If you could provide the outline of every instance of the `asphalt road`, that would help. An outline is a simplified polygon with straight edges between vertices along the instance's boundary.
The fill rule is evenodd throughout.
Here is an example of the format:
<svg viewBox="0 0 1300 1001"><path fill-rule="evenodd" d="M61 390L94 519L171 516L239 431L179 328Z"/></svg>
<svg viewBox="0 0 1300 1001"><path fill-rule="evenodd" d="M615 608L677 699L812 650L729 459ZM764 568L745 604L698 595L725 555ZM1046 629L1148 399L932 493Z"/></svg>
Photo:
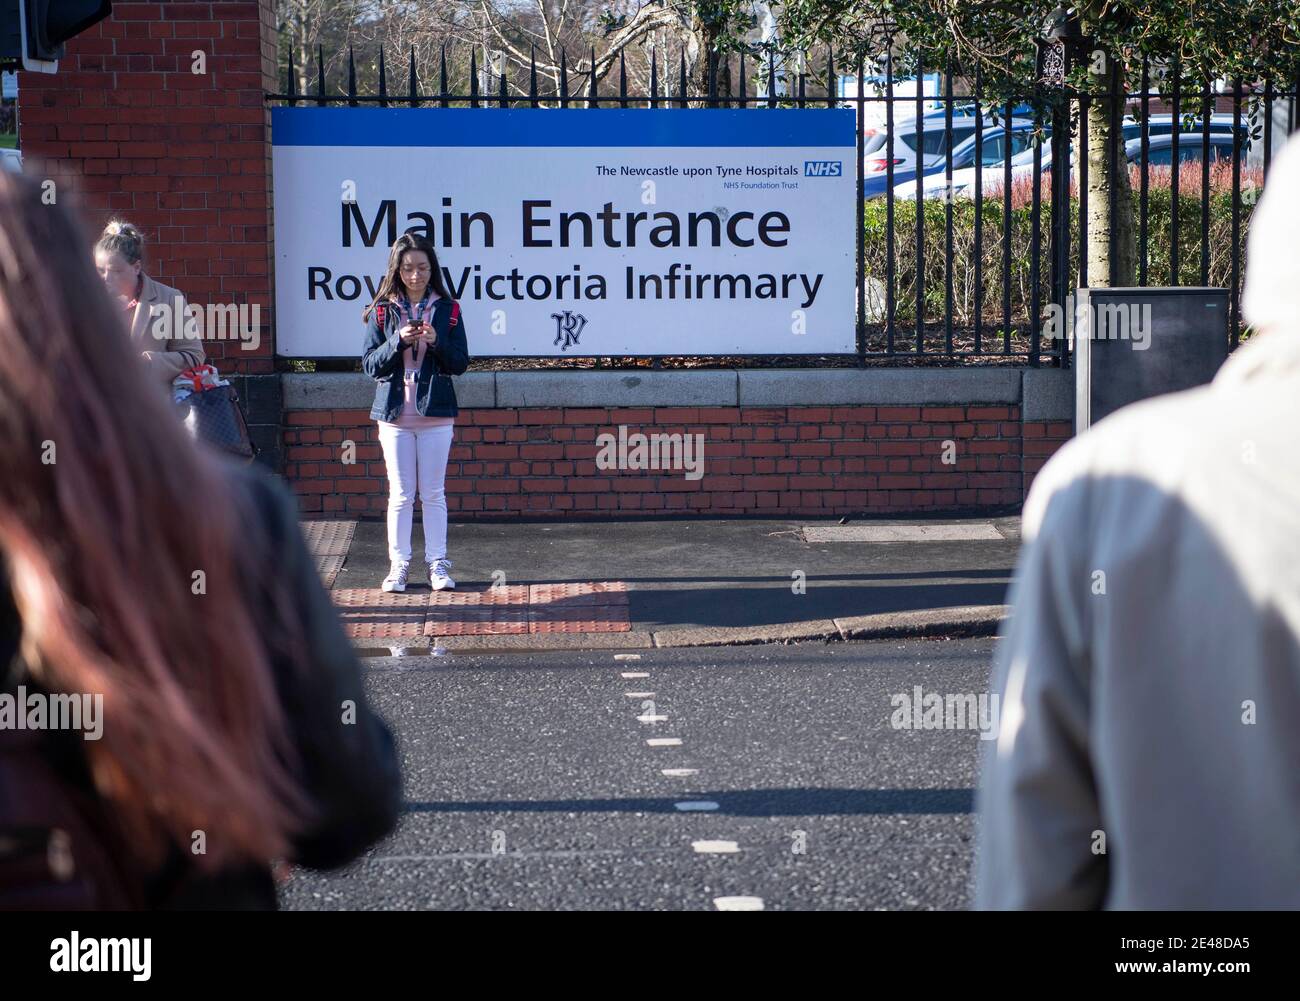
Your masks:
<svg viewBox="0 0 1300 1001"><path fill-rule="evenodd" d="M606 651L371 659L365 664L372 703L397 732L404 764L406 809L397 832L352 866L331 874L297 870L282 891L282 906L292 909L718 909L717 898L757 898L765 909L948 909L968 906L973 832L972 802L981 742L975 730L904 730L891 727L892 694L986 692L993 639L974 639L645 650L633 661ZM695 842L734 842L735 851L700 853ZM649 746L648 739L678 738L680 745Z"/></svg>

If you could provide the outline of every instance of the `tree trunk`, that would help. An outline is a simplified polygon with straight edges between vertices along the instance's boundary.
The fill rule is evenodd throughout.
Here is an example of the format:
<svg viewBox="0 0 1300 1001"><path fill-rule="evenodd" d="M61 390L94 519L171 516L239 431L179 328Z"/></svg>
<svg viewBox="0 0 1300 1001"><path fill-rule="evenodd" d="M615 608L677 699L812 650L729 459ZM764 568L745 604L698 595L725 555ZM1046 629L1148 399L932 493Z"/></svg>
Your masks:
<svg viewBox="0 0 1300 1001"><path fill-rule="evenodd" d="M697 54L693 65L688 64L688 73L689 85L699 99L691 104L695 107L706 107L711 72L716 72L718 54L714 49L717 40L721 33L721 25L714 19L704 16L698 5L695 5L690 28L696 46Z"/></svg>
<svg viewBox="0 0 1300 1001"><path fill-rule="evenodd" d="M1113 122L1119 124L1123 116L1122 75L1107 52L1104 61L1090 57L1087 84L1088 94L1101 95L1090 100L1087 111L1087 142L1085 151L1088 168L1087 199L1087 284L1093 287L1130 286L1135 284L1137 267L1132 190L1121 129L1117 129L1114 164L1109 149ZM1083 191L1080 179L1083 156L1076 153L1076 182ZM1115 203L1114 228L1112 233L1111 204L1112 189ZM1076 133L1074 150L1083 148Z"/></svg>
<svg viewBox="0 0 1300 1001"><path fill-rule="evenodd" d="M296 57L296 68L298 75L298 83L299 93L307 93L308 85L308 63L309 57L306 18L305 13L300 12L296 43L297 50Z"/></svg>

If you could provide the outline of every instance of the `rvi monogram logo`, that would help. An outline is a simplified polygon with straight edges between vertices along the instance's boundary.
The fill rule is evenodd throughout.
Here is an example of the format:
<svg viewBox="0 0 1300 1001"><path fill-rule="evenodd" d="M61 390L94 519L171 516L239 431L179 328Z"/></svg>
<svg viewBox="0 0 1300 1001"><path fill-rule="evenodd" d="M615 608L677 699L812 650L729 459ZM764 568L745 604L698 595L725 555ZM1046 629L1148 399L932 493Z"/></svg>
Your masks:
<svg viewBox="0 0 1300 1001"><path fill-rule="evenodd" d="M555 339L553 343L561 346L562 350L566 350L569 346L578 343L580 334L587 322L585 316L566 310L562 313L554 313L550 316L556 320L557 326Z"/></svg>

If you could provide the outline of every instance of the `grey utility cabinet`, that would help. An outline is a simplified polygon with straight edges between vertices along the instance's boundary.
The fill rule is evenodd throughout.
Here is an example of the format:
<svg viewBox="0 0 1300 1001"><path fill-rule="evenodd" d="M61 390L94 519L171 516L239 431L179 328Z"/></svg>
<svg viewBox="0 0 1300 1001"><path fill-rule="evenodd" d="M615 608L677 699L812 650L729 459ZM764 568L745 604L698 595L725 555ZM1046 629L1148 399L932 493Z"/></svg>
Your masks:
<svg viewBox="0 0 1300 1001"><path fill-rule="evenodd" d="M1079 288L1077 295L1072 335L1076 376L1075 429L1077 434L1124 405L1158 395L1187 389L1209 382L1229 354L1229 290L1218 288L1189 287L1149 287L1141 288Z"/></svg>

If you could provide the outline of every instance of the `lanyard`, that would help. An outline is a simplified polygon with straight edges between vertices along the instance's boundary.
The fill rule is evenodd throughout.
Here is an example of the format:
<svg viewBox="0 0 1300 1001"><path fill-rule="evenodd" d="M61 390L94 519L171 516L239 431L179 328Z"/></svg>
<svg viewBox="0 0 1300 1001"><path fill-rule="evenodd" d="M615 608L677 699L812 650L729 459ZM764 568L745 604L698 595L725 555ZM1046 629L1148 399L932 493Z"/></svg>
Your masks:
<svg viewBox="0 0 1300 1001"><path fill-rule="evenodd" d="M411 302L406 295L400 296L403 312L406 312L407 318L413 324L419 324L420 318L424 313L425 304L429 302L429 295L432 295L433 289L425 289L424 295L420 300L420 304L412 307ZM418 344L408 344L404 351L411 351L411 360L415 362L416 368L406 370L406 378L411 378L424 360L424 352L428 344L420 343Z"/></svg>
<svg viewBox="0 0 1300 1001"><path fill-rule="evenodd" d="M413 324L419 323L432 292L431 288L426 290L418 305L413 307L405 294L400 295L400 302L408 320ZM405 350L410 350L412 358L416 361L417 365L422 361L426 344L409 344Z"/></svg>
<svg viewBox="0 0 1300 1001"><path fill-rule="evenodd" d="M427 288L425 293L418 305L413 307L406 295L402 294L400 298L400 302L409 321L414 324L419 322L423 314L425 307L429 300L432 290Z"/></svg>

